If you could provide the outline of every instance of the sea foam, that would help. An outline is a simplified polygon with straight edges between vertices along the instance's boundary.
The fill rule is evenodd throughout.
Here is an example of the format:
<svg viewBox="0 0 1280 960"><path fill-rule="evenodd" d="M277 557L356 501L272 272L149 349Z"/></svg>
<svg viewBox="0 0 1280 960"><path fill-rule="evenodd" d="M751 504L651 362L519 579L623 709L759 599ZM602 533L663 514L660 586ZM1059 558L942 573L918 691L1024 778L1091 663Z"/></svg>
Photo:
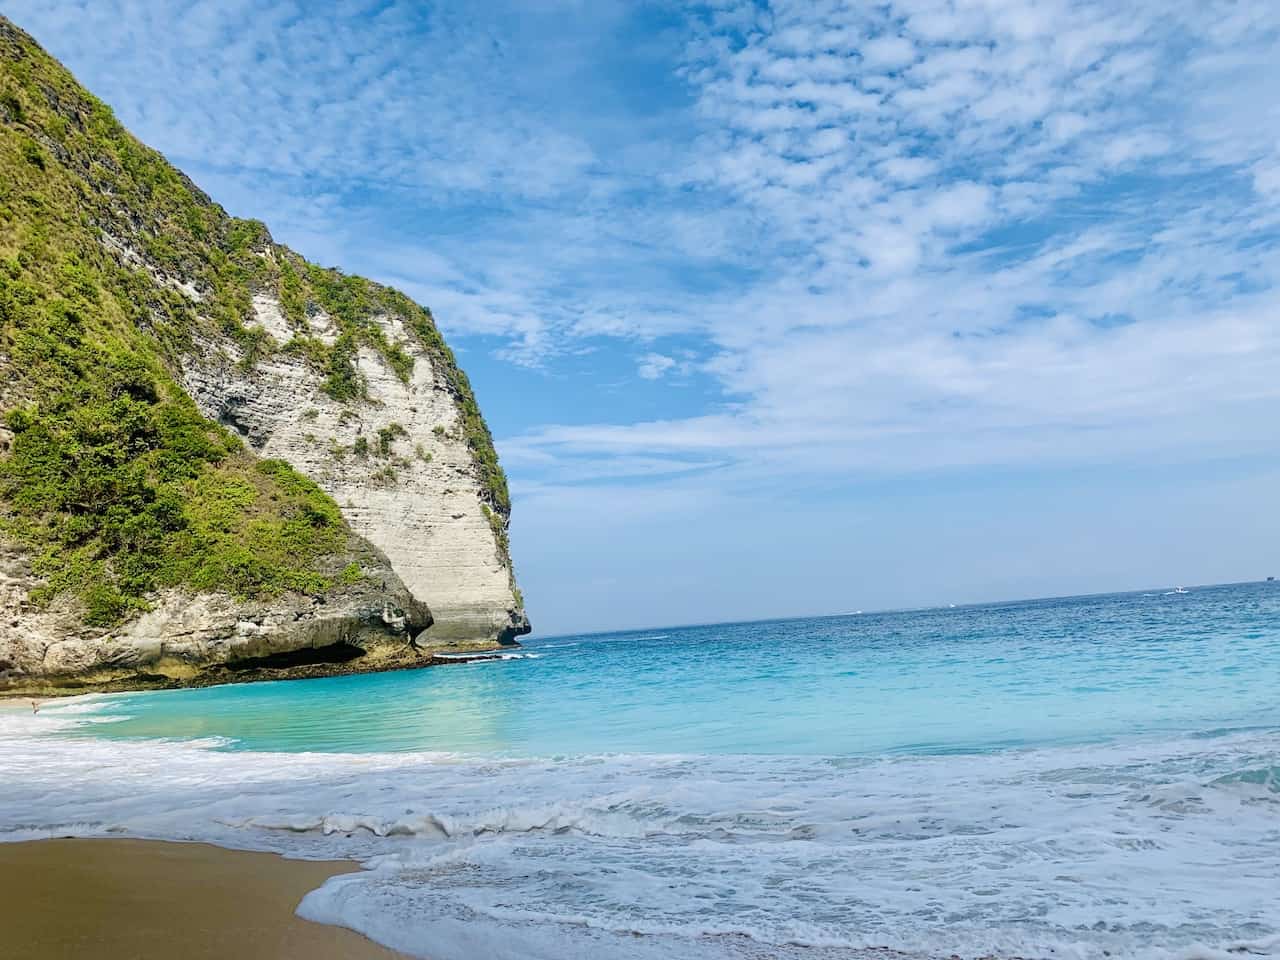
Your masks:
<svg viewBox="0 0 1280 960"><path fill-rule="evenodd" d="M1255 954L1280 954L1275 875L1280 861L1280 732L1259 730L1207 736L1147 737L1087 747L1047 747L965 755L862 758L622 755L508 759L432 753L362 755L228 752L211 742L111 741L68 737L68 725L94 720L93 712L75 708L0 715L0 838L121 835L210 842L307 858L353 858L369 869L332 880L303 900L302 916L353 928L405 953L444 960L471 958L845 958L884 948L916 955L1197 958L1236 956L1242 942Z"/></svg>
<svg viewBox="0 0 1280 960"><path fill-rule="evenodd" d="M404 952L444 960L481 957L614 960L845 960L886 954L1180 960L1280 954L1280 591L1271 584L1202 588L1178 597L1123 595L811 620L719 625L531 641L509 660L362 676L101 697L0 712L0 838L117 835L196 840L312 858L352 858L368 869L333 879L303 901L304 916L354 928Z"/></svg>

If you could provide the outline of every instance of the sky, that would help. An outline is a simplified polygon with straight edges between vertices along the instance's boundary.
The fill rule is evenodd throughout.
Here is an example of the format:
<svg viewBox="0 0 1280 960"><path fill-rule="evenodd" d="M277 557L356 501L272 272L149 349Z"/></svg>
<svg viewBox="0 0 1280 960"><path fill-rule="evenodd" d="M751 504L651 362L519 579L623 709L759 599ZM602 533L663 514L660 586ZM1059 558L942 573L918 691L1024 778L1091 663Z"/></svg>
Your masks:
<svg viewBox="0 0 1280 960"><path fill-rule="evenodd" d="M1280 576L1280 26L1280 5L1268 0L888 0L712 0L488 0L484 3L320 0L1 0L0 8L70 67L141 138L162 151L232 213L264 219L276 238L314 260L396 285L430 307L473 381L512 485L512 551L534 628L541 634L969 602Z"/></svg>

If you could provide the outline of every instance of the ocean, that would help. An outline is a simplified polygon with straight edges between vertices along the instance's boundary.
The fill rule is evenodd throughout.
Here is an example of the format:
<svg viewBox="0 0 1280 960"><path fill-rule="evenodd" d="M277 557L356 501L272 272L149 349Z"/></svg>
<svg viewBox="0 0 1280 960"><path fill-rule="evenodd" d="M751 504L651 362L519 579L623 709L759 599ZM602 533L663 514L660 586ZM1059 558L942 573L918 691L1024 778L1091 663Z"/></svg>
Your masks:
<svg viewBox="0 0 1280 960"><path fill-rule="evenodd" d="M351 927L395 949L434 959L858 958L891 949L915 956L1238 958L1241 950L1280 955L1280 583L1259 583L911 611L533 639L503 659L387 674L81 698L30 713L0 710L0 838L119 835L205 841L308 858L355 858L368 869L333 879L303 900L303 916Z"/></svg>

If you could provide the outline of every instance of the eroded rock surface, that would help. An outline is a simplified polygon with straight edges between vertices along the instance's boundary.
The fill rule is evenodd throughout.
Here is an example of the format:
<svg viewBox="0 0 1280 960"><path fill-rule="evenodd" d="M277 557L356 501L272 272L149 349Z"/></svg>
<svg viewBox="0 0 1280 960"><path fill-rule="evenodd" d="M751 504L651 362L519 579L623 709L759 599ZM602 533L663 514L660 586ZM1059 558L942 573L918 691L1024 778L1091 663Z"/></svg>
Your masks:
<svg viewBox="0 0 1280 960"><path fill-rule="evenodd" d="M0 692L54 693L113 686L139 686L221 681L244 669L273 674L308 665L313 673L342 672L422 664L430 657L415 641L433 622L426 605L414 598L379 551L353 537L351 558L361 566L361 576L320 596L289 593L268 600L246 601L224 593L199 593L178 589L162 591L152 599L152 610L120 626L108 629L87 626L76 600L61 597L45 608L33 602L30 594L42 585L21 551L0 543Z"/></svg>

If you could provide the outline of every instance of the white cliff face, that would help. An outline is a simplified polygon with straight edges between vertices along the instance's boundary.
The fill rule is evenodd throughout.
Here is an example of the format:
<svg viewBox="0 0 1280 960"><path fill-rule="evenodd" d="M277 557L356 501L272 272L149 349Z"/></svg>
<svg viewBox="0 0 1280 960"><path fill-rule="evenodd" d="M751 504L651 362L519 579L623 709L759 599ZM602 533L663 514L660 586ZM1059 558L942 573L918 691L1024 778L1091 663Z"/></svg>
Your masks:
<svg viewBox="0 0 1280 960"><path fill-rule="evenodd" d="M204 341L183 365L182 383L206 414L241 434L259 456L283 459L318 483L338 503L353 530L381 549L412 594L430 607L436 623L419 642L464 647L506 642L528 628L516 595L510 563L494 529L505 530L505 519L488 512L484 490L462 430L456 400L429 356L408 337L397 317L375 317L391 343L398 344L415 359L410 381L404 384L376 352L361 347L355 366L367 385L368 400L340 403L323 392L323 378L303 357L278 350L246 370L234 343ZM279 348L295 335L276 298L260 293L252 300L256 322ZM332 344L338 332L322 311L308 317L306 334Z"/></svg>

